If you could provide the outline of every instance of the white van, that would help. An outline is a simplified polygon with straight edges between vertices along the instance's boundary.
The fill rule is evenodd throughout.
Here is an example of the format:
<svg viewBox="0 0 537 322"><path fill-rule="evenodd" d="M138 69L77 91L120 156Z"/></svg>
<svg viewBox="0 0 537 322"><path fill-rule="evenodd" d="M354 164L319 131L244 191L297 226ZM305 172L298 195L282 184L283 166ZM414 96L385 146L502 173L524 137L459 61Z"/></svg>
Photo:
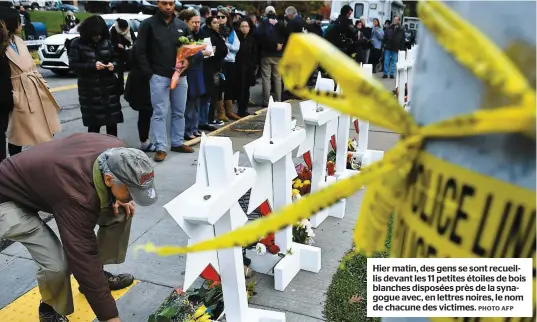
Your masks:
<svg viewBox="0 0 537 322"><path fill-rule="evenodd" d="M351 17L354 23L363 16L366 18L368 26L371 26L374 18L377 18L382 26L386 20L393 21L393 16L398 16L402 19L405 6L401 0L378 0L356 1L337 1L332 1L331 13L331 17L335 16L339 16L341 8L345 5L350 5L353 10L353 14Z"/></svg>

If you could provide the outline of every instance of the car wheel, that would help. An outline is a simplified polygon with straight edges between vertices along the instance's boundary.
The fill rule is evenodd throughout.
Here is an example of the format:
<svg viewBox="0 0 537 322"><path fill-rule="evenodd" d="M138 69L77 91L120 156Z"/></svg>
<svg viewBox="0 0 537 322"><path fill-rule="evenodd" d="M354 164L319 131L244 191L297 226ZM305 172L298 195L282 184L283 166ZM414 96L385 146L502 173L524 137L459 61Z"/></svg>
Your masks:
<svg viewBox="0 0 537 322"><path fill-rule="evenodd" d="M32 3L31 8L33 10L39 10L40 7L39 4L35 3Z"/></svg>
<svg viewBox="0 0 537 322"><path fill-rule="evenodd" d="M63 69L53 69L51 70L55 75L60 76L67 76L69 74L69 70Z"/></svg>
<svg viewBox="0 0 537 322"><path fill-rule="evenodd" d="M118 9L117 8L113 8L112 11L112 13L116 14L119 13Z"/></svg>

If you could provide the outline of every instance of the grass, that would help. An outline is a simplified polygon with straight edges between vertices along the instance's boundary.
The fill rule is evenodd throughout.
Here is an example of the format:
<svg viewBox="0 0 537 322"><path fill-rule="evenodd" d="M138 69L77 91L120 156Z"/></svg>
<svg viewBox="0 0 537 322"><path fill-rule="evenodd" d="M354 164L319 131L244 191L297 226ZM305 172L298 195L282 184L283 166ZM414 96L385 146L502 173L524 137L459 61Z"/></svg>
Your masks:
<svg viewBox="0 0 537 322"><path fill-rule="evenodd" d="M65 14L60 11L36 11L30 11L31 22L41 22L45 24L49 35L60 33L62 32L61 26L65 20ZM88 17L92 15L91 13L81 12L79 13L75 13L75 16L82 21Z"/></svg>
<svg viewBox="0 0 537 322"><path fill-rule="evenodd" d="M367 318L367 257L360 255L356 255L345 264L345 269L337 271L334 275L331 284L328 289L324 311L324 316L327 321L336 322L378 322L381 318ZM384 258L389 257L391 245L391 239L393 223L393 216L388 228L388 235L386 241L386 250L373 256L375 258ZM348 302L352 296L359 296L363 299L358 303Z"/></svg>

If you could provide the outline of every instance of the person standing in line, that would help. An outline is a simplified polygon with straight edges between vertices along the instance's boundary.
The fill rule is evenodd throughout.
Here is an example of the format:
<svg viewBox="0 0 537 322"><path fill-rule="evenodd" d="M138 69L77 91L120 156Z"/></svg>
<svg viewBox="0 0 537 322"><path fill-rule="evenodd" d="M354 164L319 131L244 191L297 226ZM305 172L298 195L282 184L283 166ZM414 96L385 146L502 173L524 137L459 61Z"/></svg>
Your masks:
<svg viewBox="0 0 537 322"><path fill-rule="evenodd" d="M379 64L382 51L382 41L384 36L384 32L382 28L378 19L374 17L373 22L373 27L371 33L372 38L371 39L372 46L370 58L369 63L373 65L373 73L376 73L377 69L377 65Z"/></svg>
<svg viewBox="0 0 537 322"><path fill-rule="evenodd" d="M223 60L229 52L224 39L220 33L220 25L218 19L213 16L209 16L206 21L207 26L204 31L204 37L210 38L214 51L214 55L204 60L203 65L203 74L206 91L206 95L202 97L201 106L208 106L207 113L207 126L205 122L204 114L200 113L199 125L199 129L211 131L215 130L217 126L224 125L225 112L222 105L217 105L217 100L219 96L219 92L220 82L222 78L222 66Z"/></svg>
<svg viewBox="0 0 537 322"><path fill-rule="evenodd" d="M253 35L255 31L255 27L252 21L248 18L243 18L240 22L239 27L240 31L238 35L240 42L240 49L236 56L237 74L237 81L239 85L238 110L238 115L242 117L249 115L247 108L250 100L250 87L256 85L255 69L257 61L257 51L258 45Z"/></svg>
<svg viewBox="0 0 537 322"><path fill-rule="evenodd" d="M206 92L203 71L203 58L211 55L211 51L205 49L192 57L188 68L186 72L189 86L188 88L187 105L185 115L185 140L190 140L201 136L199 129L199 124L200 114L202 119L206 118L203 114L207 110L207 105L201 106L201 98ZM200 15L196 10L190 9L184 9L179 14L179 19L183 20L189 27L191 34L192 40L197 41L203 40L203 36L200 29Z"/></svg>
<svg viewBox="0 0 537 322"><path fill-rule="evenodd" d="M115 22L110 32L110 38L116 54L118 64L116 70L118 78L118 89L120 94L123 94L125 81L124 78L124 70L130 68L130 51L133 45L136 40L136 36L134 30L130 25L128 21L120 18L118 18Z"/></svg>
<svg viewBox="0 0 537 322"><path fill-rule="evenodd" d="M203 29L206 25L206 20L210 15L211 17L211 8L208 6L202 6L199 11L200 15L200 28Z"/></svg>
<svg viewBox="0 0 537 322"><path fill-rule="evenodd" d="M150 79L151 100L153 107L153 113L151 123L151 128L157 151L154 157L155 162L163 162L167 156L168 139L167 134L167 119L168 111L171 107L171 121L170 129L171 151L182 153L193 153L194 151L191 147L184 145L185 123L185 113L188 87L185 71L189 64L187 58L181 62L180 69L181 74L177 85L172 91L170 88L173 74L176 70L176 57L180 42L179 38L189 34L188 26L174 16L175 0L160 0L158 4L158 11L151 17L143 21L139 30L137 45L137 57L140 68Z"/></svg>
<svg viewBox="0 0 537 322"><path fill-rule="evenodd" d="M372 46L371 44L372 32L372 28L369 27L366 22L366 18L367 17L363 16L359 18L362 23L362 31L364 35L365 42L363 52L363 63L365 64L369 64L370 55L370 51Z"/></svg>
<svg viewBox="0 0 537 322"><path fill-rule="evenodd" d="M404 31L401 27L400 23L400 19L398 16L394 16L393 24L386 28L384 36L385 51L384 54L384 73L383 78L388 78L388 73L391 79L395 78L395 74L398 57L398 50L404 50L405 42L405 38Z"/></svg>
<svg viewBox="0 0 537 322"><path fill-rule="evenodd" d="M117 64L107 25L103 18L97 14L85 19L78 29L80 37L72 40L70 44L69 57L69 65L78 77L78 92L83 125L88 127L88 132L99 133L102 126L106 127L107 134L117 136L118 132L117 124L123 122L123 117L117 78L114 72Z"/></svg>
<svg viewBox="0 0 537 322"><path fill-rule="evenodd" d="M236 77L236 66L235 62L236 54L240 48L240 41L233 27L229 12L226 8L222 8L217 11L217 18L220 25L220 34L224 37L228 52L228 53L224 59L223 70L224 79L221 79L219 88L220 92L216 102L217 106L217 110L222 110L221 106L224 105L225 115L219 115L219 118L224 121L237 120L241 118L233 111L233 101L236 99L238 88Z"/></svg>
<svg viewBox="0 0 537 322"><path fill-rule="evenodd" d="M9 154L12 156L22 151L22 146L34 146L52 140L54 134L59 133L61 129L60 121L58 116L59 106L50 92L47 83L38 71L33 58L23 40L17 36L21 31L22 27L19 14L15 9L5 8L7 16L3 19L8 33L8 45L5 55L8 59L11 83L13 90L13 110L10 117L7 132Z"/></svg>
<svg viewBox="0 0 537 322"><path fill-rule="evenodd" d="M260 45L262 86L263 100L263 106L267 107L269 102L271 91L271 80L274 85L274 101L280 102L282 98L282 78L278 71L278 65L282 56L287 32L285 25L277 20L276 12L274 6L268 6L265 10L265 14L266 18L259 25L256 36Z"/></svg>
<svg viewBox="0 0 537 322"><path fill-rule="evenodd" d="M149 137L151 119L153 112L153 108L151 103L150 84L150 77L142 72L139 66L136 53L137 47L136 42L130 51L132 66L127 79L124 97L125 99L133 110L138 111L138 118L137 122L140 144L140 149L145 152L156 152L156 148L155 144L150 142Z"/></svg>

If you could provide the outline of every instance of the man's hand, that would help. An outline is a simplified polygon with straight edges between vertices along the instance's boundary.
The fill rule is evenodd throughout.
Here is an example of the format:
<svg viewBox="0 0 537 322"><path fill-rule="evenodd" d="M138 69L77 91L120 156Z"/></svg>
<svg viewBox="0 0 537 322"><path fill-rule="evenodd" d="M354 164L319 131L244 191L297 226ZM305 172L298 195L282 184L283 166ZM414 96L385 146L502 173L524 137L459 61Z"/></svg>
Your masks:
<svg viewBox="0 0 537 322"><path fill-rule="evenodd" d="M124 203L120 201L116 200L116 202L112 204L114 215L118 215L119 213L119 207L123 207L127 218L134 216L135 210L135 206L133 201L127 202L129 203Z"/></svg>
<svg viewBox="0 0 537 322"><path fill-rule="evenodd" d="M203 50L202 52L204 57L207 57L211 55L211 51L207 50Z"/></svg>
<svg viewBox="0 0 537 322"><path fill-rule="evenodd" d="M270 20L269 18L269 23L273 25L277 24L278 20L276 19L271 18Z"/></svg>
<svg viewBox="0 0 537 322"><path fill-rule="evenodd" d="M118 48L120 49L124 49L124 46L122 44L118 44Z"/></svg>
<svg viewBox="0 0 537 322"><path fill-rule="evenodd" d="M277 46L276 50L277 48L277 51L281 51L283 47L283 44L279 44L278 42Z"/></svg>
<svg viewBox="0 0 537 322"><path fill-rule="evenodd" d="M113 71L114 69L114 65L111 63L110 63L105 67L107 67L109 71Z"/></svg>
<svg viewBox="0 0 537 322"><path fill-rule="evenodd" d="M102 70L107 67L107 66L102 63L103 62L97 61L96 64L96 69L98 70Z"/></svg>

